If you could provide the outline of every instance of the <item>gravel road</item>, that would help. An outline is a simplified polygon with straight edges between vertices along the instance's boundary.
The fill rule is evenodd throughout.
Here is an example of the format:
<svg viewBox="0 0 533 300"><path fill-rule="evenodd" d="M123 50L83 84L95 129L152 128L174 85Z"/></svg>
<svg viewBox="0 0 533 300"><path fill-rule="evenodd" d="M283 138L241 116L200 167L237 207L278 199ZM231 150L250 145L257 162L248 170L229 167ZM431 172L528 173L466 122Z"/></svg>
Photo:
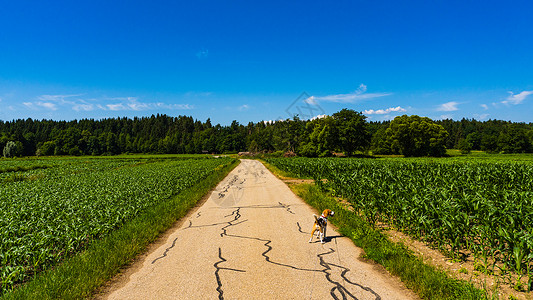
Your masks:
<svg viewBox="0 0 533 300"><path fill-rule="evenodd" d="M260 162L252 160L242 160L241 164L232 171L214 190L208 200L171 232L167 234L167 240L137 262L107 289L106 293L98 298L111 299L336 299L417 299L397 278L391 277L382 267L359 259L363 250L356 247L348 238L340 236L330 224L328 231L329 239L323 245L315 238L313 243L308 243L315 211L291 192L287 185L270 173Z"/></svg>

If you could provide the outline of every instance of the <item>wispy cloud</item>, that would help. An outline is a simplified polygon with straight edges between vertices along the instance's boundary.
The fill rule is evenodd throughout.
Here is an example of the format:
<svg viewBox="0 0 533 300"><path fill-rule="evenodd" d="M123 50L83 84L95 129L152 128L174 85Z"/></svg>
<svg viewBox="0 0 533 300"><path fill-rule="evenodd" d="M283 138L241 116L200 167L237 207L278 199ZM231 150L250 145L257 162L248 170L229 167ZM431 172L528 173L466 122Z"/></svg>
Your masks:
<svg viewBox="0 0 533 300"><path fill-rule="evenodd" d="M202 49L196 53L197 58L200 59L204 59L208 57L209 55L209 50L207 49Z"/></svg>
<svg viewBox="0 0 533 300"><path fill-rule="evenodd" d="M159 103L155 103L155 106L158 108L173 110L189 110L194 109L194 106L189 104L171 104Z"/></svg>
<svg viewBox="0 0 533 300"><path fill-rule="evenodd" d="M250 107L248 104L245 104L238 107L239 112L240 111L245 111L251 108Z"/></svg>
<svg viewBox="0 0 533 300"><path fill-rule="evenodd" d="M170 104L159 102L155 103L149 102L143 102L139 101L136 97L127 97L125 98L113 98L118 100L122 100L121 102L108 104L104 106L97 106L98 108L106 110L119 111L139 111L160 109L177 110L189 110L194 108L194 106L187 104Z"/></svg>
<svg viewBox="0 0 533 300"><path fill-rule="evenodd" d="M511 94L506 98L507 99L501 102L504 104L510 104L517 105L522 103L529 95L533 94L533 91L523 91L518 94L514 94L513 92L508 92Z"/></svg>
<svg viewBox="0 0 533 300"><path fill-rule="evenodd" d="M70 100L66 100L69 98L82 96L84 94L61 94L59 95L44 95L38 96L39 101L40 100L47 101L52 101L62 103L62 104L67 103L72 103L72 101Z"/></svg>
<svg viewBox="0 0 533 300"><path fill-rule="evenodd" d="M312 96L305 100L308 104L315 105L320 101L332 102L341 103L355 103L359 101L369 99L387 96L392 95L392 93L366 93L367 89L367 85L361 84L355 92L346 94L339 94L323 96Z"/></svg>
<svg viewBox="0 0 533 300"><path fill-rule="evenodd" d="M23 105L30 109L34 110L38 110L41 108L54 111L58 109L56 104L49 102L38 101L36 102L23 102Z"/></svg>
<svg viewBox="0 0 533 300"><path fill-rule="evenodd" d="M189 110L195 108L189 104L177 104L158 102L145 102L139 101L137 97L118 97L112 98L86 99L75 98L83 95L42 95L37 97L38 101L28 102L23 102L23 104L27 109L38 110L45 109L55 111L61 108L71 109L78 112L85 112L97 110L122 111L140 111L164 109L167 110Z"/></svg>
<svg viewBox="0 0 533 300"><path fill-rule="evenodd" d="M474 114L474 118L481 121L482 120L483 120L487 119L490 115L491 114Z"/></svg>
<svg viewBox="0 0 533 300"><path fill-rule="evenodd" d="M488 110L489 108L487 104L482 104L480 105L484 110Z"/></svg>
<svg viewBox="0 0 533 300"><path fill-rule="evenodd" d="M385 109L374 110L372 109L363 111L363 114L367 115L371 115L375 114L382 115L388 114L392 112L404 112L408 111L400 106L396 106L398 107L393 107Z"/></svg>
<svg viewBox="0 0 533 300"><path fill-rule="evenodd" d="M91 111L95 110L95 105L91 104L86 104L80 103L72 106L72 109L79 112L80 111Z"/></svg>
<svg viewBox="0 0 533 300"><path fill-rule="evenodd" d="M442 104L438 106L437 111L455 111L459 110L457 106L461 103L459 103L454 101L450 101L452 102L449 102Z"/></svg>

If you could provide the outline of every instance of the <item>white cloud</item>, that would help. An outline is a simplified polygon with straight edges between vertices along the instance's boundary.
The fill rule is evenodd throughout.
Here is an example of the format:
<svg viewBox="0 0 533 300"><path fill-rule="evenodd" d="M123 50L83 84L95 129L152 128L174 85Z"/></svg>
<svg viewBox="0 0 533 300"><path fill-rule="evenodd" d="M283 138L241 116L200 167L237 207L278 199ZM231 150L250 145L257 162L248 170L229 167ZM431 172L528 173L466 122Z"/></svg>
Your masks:
<svg viewBox="0 0 533 300"><path fill-rule="evenodd" d="M507 99L501 102L505 104L510 104L517 105L522 103L529 95L533 94L533 91L523 91L518 94L514 94L513 92L508 92L511 94L506 98Z"/></svg>
<svg viewBox="0 0 533 300"><path fill-rule="evenodd" d="M41 95L36 97L37 101L33 101L23 102L22 105L31 110L48 110L55 111L61 108L69 108L77 112L85 112L97 110L124 111L135 111L158 110L164 109L167 110L189 110L194 108L194 106L189 104L177 104L158 102L146 102L140 101L135 97L124 97L108 98L88 99L72 98L81 96L81 94L77 95Z"/></svg>
<svg viewBox="0 0 533 300"><path fill-rule="evenodd" d="M392 95L392 93L372 93L364 94L353 93L349 94L344 94L330 95L322 97L314 97L315 102L316 100L324 101L340 103L353 103L357 102L361 100L376 98L381 97Z"/></svg>
<svg viewBox="0 0 533 300"><path fill-rule="evenodd" d="M93 111L95 108L96 107L92 104L77 104L73 106L72 109L79 112L80 111Z"/></svg>
<svg viewBox="0 0 533 300"><path fill-rule="evenodd" d="M239 107L238 108L239 111L245 111L251 108L250 107L250 106L246 104L242 105Z"/></svg>
<svg viewBox="0 0 533 300"><path fill-rule="evenodd" d="M189 110L194 108L194 106L189 104L170 104L160 103L156 103L155 106L159 108L174 110Z"/></svg>
<svg viewBox="0 0 533 300"><path fill-rule="evenodd" d="M489 108L487 104L482 104L480 105L484 110L488 110Z"/></svg>
<svg viewBox="0 0 533 300"><path fill-rule="evenodd" d="M363 111L363 114L367 115L371 115L375 114L384 115L393 112L404 112L408 111L400 106L396 106L398 107L394 107L388 108L384 110L383 109L375 110L372 109Z"/></svg>
<svg viewBox="0 0 533 300"><path fill-rule="evenodd" d="M109 104L105 106L110 110L114 111L127 110L127 107L125 106L121 103L117 104Z"/></svg>
<svg viewBox="0 0 533 300"><path fill-rule="evenodd" d="M39 110L39 108L42 108L55 111L56 109L57 111L57 105L53 103L49 102L46 102L38 101L36 102L23 102L23 105L30 109L35 110Z"/></svg>
<svg viewBox="0 0 533 300"><path fill-rule="evenodd" d="M57 110L57 105L53 103L49 102L39 102L35 103L39 106L40 106L47 109L54 110L54 111Z"/></svg>
<svg viewBox="0 0 533 300"><path fill-rule="evenodd" d="M147 102L142 102L138 101L136 97L128 97L124 98L112 98L118 100L122 100L122 102L109 104L104 106L100 105L95 106L100 109L106 110L119 111L134 111L153 110L157 109L180 110L189 110L194 108L194 106L187 104L168 104L160 102L155 103Z"/></svg>
<svg viewBox="0 0 533 300"><path fill-rule="evenodd" d="M134 100L127 104L128 108L135 111L139 111L148 109L151 105L147 103L143 103L136 101L138 100Z"/></svg>
<svg viewBox="0 0 533 300"><path fill-rule="evenodd" d="M452 101L440 105L437 109L437 111L455 111L459 110L457 107L460 103Z"/></svg>
<svg viewBox="0 0 533 300"><path fill-rule="evenodd" d="M318 115L313 117L310 119L312 121L313 120L325 118L329 115L323 114L322 115Z"/></svg>
<svg viewBox="0 0 533 300"><path fill-rule="evenodd" d="M440 118L441 120L452 119L453 119L453 116L449 114L444 114L446 115L441 115Z"/></svg>
<svg viewBox="0 0 533 300"><path fill-rule="evenodd" d="M490 115L488 114L474 114L474 118L478 120L483 120L487 119Z"/></svg>
<svg viewBox="0 0 533 300"><path fill-rule="evenodd" d="M316 105L318 101L324 101L340 103L354 103L362 100L375 98L387 96L392 95L392 93L366 93L367 89L367 85L361 84L355 92L346 94L339 94L323 96L322 97L316 96L312 96L305 100L306 103Z"/></svg>
<svg viewBox="0 0 533 300"><path fill-rule="evenodd" d="M72 101L68 101L64 99L69 98L82 96L82 94L68 94L60 95L62 94L58 95L42 95L38 97L39 100L48 101L52 101L62 103L62 104L67 103L72 103Z"/></svg>

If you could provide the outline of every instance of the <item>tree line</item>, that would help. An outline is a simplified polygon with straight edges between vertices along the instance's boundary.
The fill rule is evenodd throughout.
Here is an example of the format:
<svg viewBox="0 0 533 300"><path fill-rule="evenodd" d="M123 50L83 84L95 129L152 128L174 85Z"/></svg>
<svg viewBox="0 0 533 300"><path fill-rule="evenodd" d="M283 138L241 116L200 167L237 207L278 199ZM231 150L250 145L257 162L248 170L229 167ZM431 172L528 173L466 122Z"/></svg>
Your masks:
<svg viewBox="0 0 533 300"><path fill-rule="evenodd" d="M154 115L150 117L91 119L64 121L21 119L10 121L0 121L0 147L5 157L41 155L110 155L126 153L174 153L178 154L201 153L233 153L241 151L279 153L292 152L298 155L313 157L329 156L341 152L348 156L358 153L389 154L401 154L407 156L443 156L447 148L460 149L466 153L471 150L483 150L489 152L519 153L533 152L533 123L516 123L496 120L480 121L465 119L459 121L449 120L434 121L426 117L400 115L391 121L377 122L368 122L363 114L346 108L332 115L312 120L302 120L297 117L281 121L240 124L235 120L228 126L213 125L209 118L204 122L185 116Z"/></svg>

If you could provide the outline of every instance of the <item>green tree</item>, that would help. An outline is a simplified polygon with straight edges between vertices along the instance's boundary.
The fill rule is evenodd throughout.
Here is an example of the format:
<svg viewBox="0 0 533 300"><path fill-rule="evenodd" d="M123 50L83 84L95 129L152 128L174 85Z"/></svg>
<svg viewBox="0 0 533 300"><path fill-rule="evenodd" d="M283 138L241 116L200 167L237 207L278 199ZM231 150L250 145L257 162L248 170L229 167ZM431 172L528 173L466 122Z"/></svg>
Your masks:
<svg viewBox="0 0 533 300"><path fill-rule="evenodd" d="M338 145L343 152L347 155L351 155L356 151L362 151L368 149L371 141L371 136L369 132L368 124L366 121L366 117L362 113L347 109L343 109L332 116L335 121L333 125L338 133Z"/></svg>
<svg viewBox="0 0 533 300"><path fill-rule="evenodd" d="M252 140L249 145L248 150L251 152L258 152L259 147L257 142L255 141L257 140Z"/></svg>
<svg viewBox="0 0 533 300"><path fill-rule="evenodd" d="M21 156L23 152L23 146L21 142L19 141L8 141L5 146L3 150L3 156L7 158L12 157Z"/></svg>
<svg viewBox="0 0 533 300"><path fill-rule="evenodd" d="M390 142L387 138L387 136L386 131L387 127L383 127L376 131L376 132L372 137L372 152L373 154L382 155L388 155L392 154L392 151Z"/></svg>
<svg viewBox="0 0 533 300"><path fill-rule="evenodd" d="M445 143L448 134L442 125L437 124L427 117L422 117L415 115L410 116L405 115L396 117L390 124L386 132L387 138L391 145L391 149L394 153L401 154L407 157L414 156L443 156L446 151Z"/></svg>
<svg viewBox="0 0 533 300"><path fill-rule="evenodd" d="M522 153L531 152L531 145L525 129L521 128L520 124L509 124L504 127L503 132L500 132L498 139L498 149L505 153Z"/></svg>
<svg viewBox="0 0 533 300"><path fill-rule="evenodd" d="M39 149L40 155L42 155L49 156L54 155L54 150L55 152L56 145L54 141L46 141L48 142L44 142L42 146Z"/></svg>
<svg viewBox="0 0 533 300"><path fill-rule="evenodd" d="M468 134L466 138L466 141L472 145L472 149L470 150L480 150L481 148L481 134L478 132L473 132L469 134Z"/></svg>
<svg viewBox="0 0 533 300"><path fill-rule="evenodd" d="M471 153L472 147L473 147L472 143L469 142L467 137L467 139L460 139L458 143L458 147L462 154L467 154Z"/></svg>
<svg viewBox="0 0 533 300"><path fill-rule="evenodd" d="M322 157L331 156L332 151L336 150L338 142L338 133L336 130L335 121L332 117L327 117L311 121L306 124L306 129L309 133L308 141L301 144L299 151L300 155L311 157Z"/></svg>

